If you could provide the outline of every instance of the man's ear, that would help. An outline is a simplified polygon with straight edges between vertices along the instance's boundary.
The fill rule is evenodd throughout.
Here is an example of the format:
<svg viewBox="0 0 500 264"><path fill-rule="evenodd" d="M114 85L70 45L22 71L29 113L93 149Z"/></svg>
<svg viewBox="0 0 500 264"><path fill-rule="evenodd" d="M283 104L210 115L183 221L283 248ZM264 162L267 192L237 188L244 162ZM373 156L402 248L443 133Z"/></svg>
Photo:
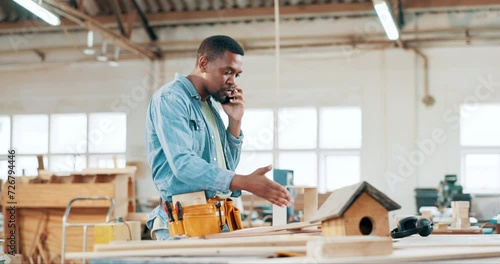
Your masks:
<svg viewBox="0 0 500 264"><path fill-rule="evenodd" d="M208 64L208 60L206 56L200 56L199 60L198 61L198 67L202 73L205 73L207 69Z"/></svg>

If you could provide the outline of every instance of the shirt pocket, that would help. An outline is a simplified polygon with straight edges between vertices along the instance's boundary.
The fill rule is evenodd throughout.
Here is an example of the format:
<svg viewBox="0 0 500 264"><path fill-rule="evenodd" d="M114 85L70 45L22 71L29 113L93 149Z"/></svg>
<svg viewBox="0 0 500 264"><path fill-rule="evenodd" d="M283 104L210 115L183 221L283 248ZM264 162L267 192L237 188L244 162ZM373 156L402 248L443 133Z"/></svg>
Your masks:
<svg viewBox="0 0 500 264"><path fill-rule="evenodd" d="M206 126L203 120L196 118L192 118L190 119L190 123L189 125L192 132L193 149L197 154L201 156L205 145L206 130Z"/></svg>

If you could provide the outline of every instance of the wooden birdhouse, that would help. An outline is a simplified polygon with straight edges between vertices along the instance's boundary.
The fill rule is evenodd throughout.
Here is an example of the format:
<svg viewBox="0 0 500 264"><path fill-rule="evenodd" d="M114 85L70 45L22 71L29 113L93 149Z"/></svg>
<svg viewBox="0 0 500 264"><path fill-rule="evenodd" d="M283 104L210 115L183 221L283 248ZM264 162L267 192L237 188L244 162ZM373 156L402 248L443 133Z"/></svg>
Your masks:
<svg viewBox="0 0 500 264"><path fill-rule="evenodd" d="M388 216L389 211L400 209L401 207L383 193L365 181L335 190L318 210L312 221L322 221L322 230L323 236L360 236L365 235L388 236L390 235Z"/></svg>

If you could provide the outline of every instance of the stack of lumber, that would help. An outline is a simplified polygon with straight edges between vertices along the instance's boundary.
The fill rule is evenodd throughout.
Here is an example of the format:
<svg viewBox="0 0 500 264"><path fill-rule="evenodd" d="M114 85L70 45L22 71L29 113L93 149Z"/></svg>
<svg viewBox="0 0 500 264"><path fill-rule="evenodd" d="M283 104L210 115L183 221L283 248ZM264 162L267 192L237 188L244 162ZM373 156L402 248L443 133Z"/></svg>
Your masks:
<svg viewBox="0 0 500 264"><path fill-rule="evenodd" d="M309 256L313 258L326 258L352 256L383 255L392 254L392 241L388 238L384 238L372 236L359 237L325 237L306 235L278 235L263 237L234 238L202 239L196 239L192 238L181 240L157 241L141 241L114 243L95 246L96 252L80 253L70 253L65 256L67 260L95 259L124 262L129 258L162 257L205 257L209 258L218 257L244 257L263 258L290 256Z"/></svg>
<svg viewBox="0 0 500 264"><path fill-rule="evenodd" d="M39 263L59 263L62 246L62 219L68 203L75 197L88 196L107 196L115 199L115 209L113 217L126 217L130 208L130 196L134 194L126 191L130 188L130 181L136 171L130 170L117 171L113 169L95 173L86 172L67 176L51 176L45 179L38 177L28 182L16 177L16 185L15 200L11 200L7 192L3 192L3 207L4 219L5 233L16 232L15 241L11 241L7 236L4 246L4 252L10 252L6 245L16 244L16 253L26 256L26 262ZM67 223L105 223L110 202L104 201L94 201L78 201L73 204ZM83 248L83 229L79 227L69 227L67 233L66 252L81 252ZM87 251L93 251L93 228L88 228ZM10 204L7 202L15 202L16 211L8 212ZM9 228L8 221L11 218L15 219L15 228Z"/></svg>

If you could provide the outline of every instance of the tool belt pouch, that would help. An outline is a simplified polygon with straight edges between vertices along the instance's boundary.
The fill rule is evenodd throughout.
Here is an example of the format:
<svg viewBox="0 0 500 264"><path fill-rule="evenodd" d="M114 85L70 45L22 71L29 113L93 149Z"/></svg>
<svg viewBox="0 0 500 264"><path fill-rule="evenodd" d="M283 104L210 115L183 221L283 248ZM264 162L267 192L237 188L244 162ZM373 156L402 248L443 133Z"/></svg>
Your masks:
<svg viewBox="0 0 500 264"><path fill-rule="evenodd" d="M235 207L233 201L230 199L214 199L207 200L207 204L188 206L184 207L183 216L184 228L185 234L189 237L193 237L232 231L242 229L241 213L239 209ZM220 202L220 208L216 205Z"/></svg>
<svg viewBox="0 0 500 264"><path fill-rule="evenodd" d="M185 234L184 228L183 221L176 221L172 222L169 222L169 232L170 236L182 235Z"/></svg>
<svg viewBox="0 0 500 264"><path fill-rule="evenodd" d="M177 214L173 213L173 222L172 219L169 219L169 225L168 223L169 231L169 235L172 237L177 235L181 235L185 234L183 220L181 220L179 221ZM167 212L166 206L165 203L167 202L164 202L163 205L165 211Z"/></svg>
<svg viewBox="0 0 500 264"><path fill-rule="evenodd" d="M195 205L183 207L183 218L185 234L189 237L194 237L211 234L220 233L221 231L220 222L218 212L215 204L211 203L206 203L208 204ZM224 216L222 216L222 220L225 221Z"/></svg>
<svg viewBox="0 0 500 264"><path fill-rule="evenodd" d="M238 208L234 206L234 202L231 199L227 198L224 203L225 210L226 222L231 232L232 231L242 229L241 213L239 209Z"/></svg>

